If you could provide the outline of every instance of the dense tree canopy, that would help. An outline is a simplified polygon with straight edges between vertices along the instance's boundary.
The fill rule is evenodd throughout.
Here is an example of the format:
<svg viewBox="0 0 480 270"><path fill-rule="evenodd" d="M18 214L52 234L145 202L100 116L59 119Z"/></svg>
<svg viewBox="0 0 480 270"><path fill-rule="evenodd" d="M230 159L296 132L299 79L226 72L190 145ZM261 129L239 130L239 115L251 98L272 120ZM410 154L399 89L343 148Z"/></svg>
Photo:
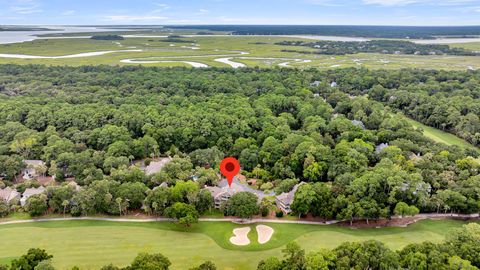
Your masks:
<svg viewBox="0 0 480 270"><path fill-rule="evenodd" d="M5 185L12 186L24 166L23 159L44 159L47 167L45 174L55 176L57 183L74 178L81 187L79 191L64 187L49 188L42 200L32 199L32 214L47 211L85 215L100 213L123 215L142 208L149 214L164 215L166 209L177 203L193 205L198 213L212 209L212 199L207 192L201 192L205 185L216 185L218 181L218 163L224 156L234 156L240 160L244 174L257 180L258 188L279 194L290 191L296 183L303 182L292 205L295 214L352 220L360 218L368 220L420 212L475 213L479 211L480 163L477 150L435 143L413 127L400 112L421 122L456 134L478 146L480 133L479 72L453 72L422 70L374 71L363 69L313 70L203 69L87 66L81 67L60 67L0 65L0 175ZM148 176L134 161L139 160L151 161L162 155L174 158L159 172ZM259 212L255 209L242 216L250 216ZM18 184L16 190L23 191L25 184ZM227 207L225 213L238 215Z"/></svg>

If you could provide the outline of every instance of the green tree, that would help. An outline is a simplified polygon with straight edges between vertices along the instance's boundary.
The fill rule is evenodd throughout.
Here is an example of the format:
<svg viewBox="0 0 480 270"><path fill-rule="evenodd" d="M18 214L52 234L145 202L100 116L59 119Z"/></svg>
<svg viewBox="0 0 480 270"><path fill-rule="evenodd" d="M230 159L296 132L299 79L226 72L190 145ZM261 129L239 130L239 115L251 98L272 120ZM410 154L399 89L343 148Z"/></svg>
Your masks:
<svg viewBox="0 0 480 270"><path fill-rule="evenodd" d="M259 207L257 203L258 198L253 194L249 192L238 192L231 197L227 202L225 208L225 215L231 216L235 216L239 217L243 219L250 218L259 212Z"/></svg>
<svg viewBox="0 0 480 270"><path fill-rule="evenodd" d="M33 269L36 270L55 270L51 261L52 260L44 260L40 262L39 262L37 266Z"/></svg>
<svg viewBox="0 0 480 270"><path fill-rule="evenodd" d="M214 200L211 194L208 190L204 189L202 189L198 194L196 199L195 202L195 207L199 213L205 213L206 211L210 211L213 208L214 204Z"/></svg>
<svg viewBox="0 0 480 270"><path fill-rule="evenodd" d="M172 200L171 199L172 196L169 188L163 187L159 187L152 190L148 191L147 190L147 195L144 201L145 209L147 213L159 215L163 215L164 211L170 204Z"/></svg>
<svg viewBox="0 0 480 270"><path fill-rule="evenodd" d="M0 201L0 217L5 217L9 215L10 211L10 207L2 198Z"/></svg>
<svg viewBox="0 0 480 270"><path fill-rule="evenodd" d="M418 214L419 213L419 209L417 207L413 206L408 206L406 203L402 202L398 202L394 210L394 214L402 217L405 216L414 216Z"/></svg>
<svg viewBox="0 0 480 270"><path fill-rule="evenodd" d="M171 263L168 258L163 255L159 253L155 254L140 253L134 260L131 265L125 268L127 270L168 270Z"/></svg>
<svg viewBox="0 0 480 270"><path fill-rule="evenodd" d="M455 230L447 236L446 244L451 246L457 255L466 260L470 261L475 267L480 267L480 257L477 255L480 254L480 225L476 223L472 223L465 225L461 228Z"/></svg>
<svg viewBox="0 0 480 270"><path fill-rule="evenodd" d="M140 209L146 197L146 193L148 189L145 185L145 184L137 182L134 183L130 182L126 182L128 183L123 183L119 186L117 191L116 193L117 195L125 200L128 200L130 209Z"/></svg>
<svg viewBox="0 0 480 270"><path fill-rule="evenodd" d="M295 242L291 242L286 245L286 247L282 251L284 258L283 264L285 265L284 269L304 269L305 265L305 251Z"/></svg>
<svg viewBox="0 0 480 270"><path fill-rule="evenodd" d="M216 265L212 262L211 261L207 261L203 263L197 267L192 268L189 270L215 270L217 269Z"/></svg>
<svg viewBox="0 0 480 270"><path fill-rule="evenodd" d="M48 208L47 201L47 196L44 194L39 194L31 196L27 199L26 203L25 208L29 213L32 216L39 216L45 214Z"/></svg>
<svg viewBox="0 0 480 270"><path fill-rule="evenodd" d="M339 269L399 269L399 259L397 254L389 249L382 243L378 241L371 240L361 243L344 243L335 249L334 249L337 259L335 268Z"/></svg>
<svg viewBox="0 0 480 270"><path fill-rule="evenodd" d="M274 257L271 257L260 261L257 267L257 270L281 270L282 268L282 263L278 258Z"/></svg>
<svg viewBox="0 0 480 270"><path fill-rule="evenodd" d="M306 256L305 263L305 270L329 270L334 268L335 266L336 256L334 252L330 250L325 249L321 249L320 251L308 253Z"/></svg>
<svg viewBox="0 0 480 270"><path fill-rule="evenodd" d="M311 206L315 200L316 196L315 192L310 184L304 184L299 187L298 188L295 194L293 204L292 202L291 209L300 216L306 214L310 211Z"/></svg>
<svg viewBox="0 0 480 270"><path fill-rule="evenodd" d="M179 202L175 202L172 206L165 209L165 216L175 219L178 223L187 227L188 227L194 223L198 222L198 219L199 215L197 211L193 205L190 205L185 203Z"/></svg>
<svg viewBox="0 0 480 270"><path fill-rule="evenodd" d="M28 250L27 254L23 255L19 258L18 259L14 259L11 263L11 270L34 270L38 266L40 262L48 260L52 258L53 258L53 256L48 254L45 250L36 248L33 248Z"/></svg>

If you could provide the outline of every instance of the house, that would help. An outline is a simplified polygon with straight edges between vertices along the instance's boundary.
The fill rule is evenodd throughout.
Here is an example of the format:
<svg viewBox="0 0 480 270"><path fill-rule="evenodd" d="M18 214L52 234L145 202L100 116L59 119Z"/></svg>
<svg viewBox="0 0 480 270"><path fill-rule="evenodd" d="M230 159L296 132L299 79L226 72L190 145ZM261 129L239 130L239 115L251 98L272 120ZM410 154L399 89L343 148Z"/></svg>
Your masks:
<svg viewBox="0 0 480 270"><path fill-rule="evenodd" d="M365 129L365 126L363 122L358 120L353 120L351 121L353 125L357 126L363 129Z"/></svg>
<svg viewBox="0 0 480 270"><path fill-rule="evenodd" d="M321 83L321 81L315 81L311 83L310 86L314 87L318 87Z"/></svg>
<svg viewBox="0 0 480 270"><path fill-rule="evenodd" d="M220 209L222 205L228 201L236 192L232 189L228 188L212 187L206 187L206 188L211 194L214 199L215 208Z"/></svg>
<svg viewBox="0 0 480 270"><path fill-rule="evenodd" d="M267 194L261 191L252 188L246 184L241 183L235 176L230 187L228 184L228 180L224 179L215 187L204 187L211 192L213 199L214 197L215 208L220 208L223 203L227 202L230 198L232 196L236 193L241 192L249 192L257 196L259 204L263 198L269 196L274 196L273 192Z"/></svg>
<svg viewBox="0 0 480 270"><path fill-rule="evenodd" d="M166 157L168 158L163 158L156 160L152 160L149 165L144 168L145 174L147 175L151 175L160 172L165 165L169 163L172 159L171 157Z"/></svg>
<svg viewBox="0 0 480 270"><path fill-rule="evenodd" d="M47 168L44 161L38 160L24 160L25 167L26 168L22 170L22 176L23 180L31 180L36 178L40 176L41 175L45 174Z"/></svg>
<svg viewBox="0 0 480 270"><path fill-rule="evenodd" d="M380 154L382 150L388 147L389 146L388 143L382 143L380 144L375 147L375 152L376 154Z"/></svg>
<svg viewBox="0 0 480 270"><path fill-rule="evenodd" d="M157 187L162 188L168 188L168 183L167 182L163 182Z"/></svg>
<svg viewBox="0 0 480 270"><path fill-rule="evenodd" d="M289 192L288 193L284 192L276 197L275 201L278 208L282 210L285 214L292 212L291 207L290 209L292 202L293 204L295 194L299 186L303 185L304 183L305 182L301 182L293 187L293 189Z"/></svg>
<svg viewBox="0 0 480 270"><path fill-rule="evenodd" d="M338 86L337 82L336 81L332 81L330 84L330 87L334 88Z"/></svg>
<svg viewBox="0 0 480 270"><path fill-rule="evenodd" d="M21 194L14 189L10 188L11 187L7 187L3 189L0 189L0 199L4 201L8 204L14 203L14 202L18 203L19 199L20 201Z"/></svg>
<svg viewBox="0 0 480 270"><path fill-rule="evenodd" d="M22 195L21 199L20 200L21 206L25 206L28 199L29 198L32 196L44 193L46 189L42 186L38 188L27 188Z"/></svg>

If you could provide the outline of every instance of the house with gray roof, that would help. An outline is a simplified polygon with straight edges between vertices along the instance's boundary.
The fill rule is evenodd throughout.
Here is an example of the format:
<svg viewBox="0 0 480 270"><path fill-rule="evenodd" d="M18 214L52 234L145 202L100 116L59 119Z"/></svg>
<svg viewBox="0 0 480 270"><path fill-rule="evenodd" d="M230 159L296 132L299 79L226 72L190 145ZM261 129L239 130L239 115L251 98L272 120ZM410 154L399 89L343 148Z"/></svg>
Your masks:
<svg viewBox="0 0 480 270"><path fill-rule="evenodd" d="M365 129L365 126L363 122L358 120L352 120L351 123L356 126L361 127L359 128Z"/></svg>
<svg viewBox="0 0 480 270"><path fill-rule="evenodd" d="M10 188L11 187L7 187L3 189L0 189L0 200L2 200L6 202L7 204L16 203L20 200L21 194L14 189Z"/></svg>
<svg viewBox="0 0 480 270"><path fill-rule="evenodd" d="M213 199L214 197L215 208L221 208L222 204L228 201L235 193L242 192L248 192L252 193L257 196L259 204L264 197L272 196L276 195L273 192L269 193L265 193L259 190L253 189L247 184L242 183L235 177L232 182L231 188L228 184L228 180L224 179L215 187L204 187L211 192Z"/></svg>
<svg viewBox="0 0 480 270"><path fill-rule="evenodd" d="M375 148L375 152L376 154L380 154L382 150L388 147L390 145L387 143L382 143L378 145Z"/></svg>
<svg viewBox="0 0 480 270"><path fill-rule="evenodd" d="M31 180L36 178L45 172L43 172L39 172L40 169L44 169L44 171L46 171L46 165L44 161L40 160L24 160L25 167L26 168L22 170L22 178L25 180Z"/></svg>
<svg viewBox="0 0 480 270"><path fill-rule="evenodd" d="M38 188L27 188L22 195L21 199L20 200L21 206L25 206L28 199L29 198L32 196L44 193L47 190L42 186Z"/></svg>
<svg viewBox="0 0 480 270"><path fill-rule="evenodd" d="M282 210L285 214L292 212L291 207L290 209L292 202L293 204L295 194L299 186L303 185L304 183L305 182L301 182L293 187L293 189L289 192L288 193L284 192L276 197L276 204L278 208Z"/></svg>
<svg viewBox="0 0 480 270"><path fill-rule="evenodd" d="M312 82L310 85L310 86L315 87L317 87L321 85L321 81L315 80L317 81Z"/></svg>
<svg viewBox="0 0 480 270"><path fill-rule="evenodd" d="M149 165L143 168L145 172L146 175L151 175L160 172L165 165L172 161L172 159L171 157L168 157L164 158L159 158L161 159L151 161Z"/></svg>

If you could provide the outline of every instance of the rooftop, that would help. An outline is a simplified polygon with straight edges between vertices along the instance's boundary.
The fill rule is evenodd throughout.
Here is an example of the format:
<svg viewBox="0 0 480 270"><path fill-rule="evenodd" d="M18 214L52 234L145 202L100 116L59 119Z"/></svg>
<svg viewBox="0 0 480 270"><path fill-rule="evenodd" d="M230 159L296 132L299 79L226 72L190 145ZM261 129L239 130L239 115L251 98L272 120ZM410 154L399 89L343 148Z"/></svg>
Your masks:
<svg viewBox="0 0 480 270"><path fill-rule="evenodd" d="M44 193L46 189L42 186L38 188L27 188L22 195L24 197L28 197L39 194Z"/></svg>
<svg viewBox="0 0 480 270"><path fill-rule="evenodd" d="M169 163L172 159L171 157L166 157L168 158L162 158L158 160L151 161L149 165L145 167L145 174L147 175L151 175L160 172L165 165Z"/></svg>
<svg viewBox="0 0 480 270"><path fill-rule="evenodd" d="M9 187L7 187L3 189L0 189L0 199L2 199L7 202L8 202L14 198L20 195L20 193L16 191L16 190Z"/></svg>

